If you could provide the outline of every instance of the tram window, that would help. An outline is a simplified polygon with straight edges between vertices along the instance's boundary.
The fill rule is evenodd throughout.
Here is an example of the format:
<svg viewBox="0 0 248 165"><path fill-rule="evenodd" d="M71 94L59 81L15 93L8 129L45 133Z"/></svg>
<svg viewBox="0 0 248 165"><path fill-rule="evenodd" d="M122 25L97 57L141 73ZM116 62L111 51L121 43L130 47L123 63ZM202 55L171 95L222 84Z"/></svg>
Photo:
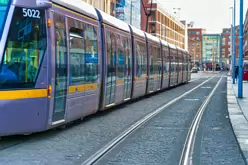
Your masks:
<svg viewBox="0 0 248 165"><path fill-rule="evenodd" d="M0 39L3 31L5 21L8 11L8 7L10 3L10 0L6 0L4 1L0 1L0 16L1 14L0 21Z"/></svg>
<svg viewBox="0 0 248 165"><path fill-rule="evenodd" d="M98 42L97 37L98 39L97 27L88 24L69 18L68 23L70 27L70 85L88 84L93 83L97 83L98 79Z"/></svg>
<svg viewBox="0 0 248 165"><path fill-rule="evenodd" d="M154 73L154 56L155 52L154 48L150 45L149 46L149 56L150 54L149 58L150 64L149 62L150 75L153 75Z"/></svg>
<svg viewBox="0 0 248 165"><path fill-rule="evenodd" d="M70 84L73 85L83 84L84 82L84 74L85 70L84 66L85 62L85 45L83 35L83 30L75 28L71 28L70 31Z"/></svg>
<svg viewBox="0 0 248 165"><path fill-rule="evenodd" d="M40 18L24 17L22 8L16 6L13 16L6 45L5 52L3 57L1 66L0 71L0 88L30 88L34 87L36 82L38 73L47 47L46 25L45 16L45 12L42 10L40 10Z"/></svg>
<svg viewBox="0 0 248 165"><path fill-rule="evenodd" d="M168 63L167 59L168 61L167 57L168 55L165 49L163 49L163 54L164 58L163 59L163 63L164 65L163 66L164 74L167 74L168 70L167 69L167 61Z"/></svg>
<svg viewBox="0 0 248 165"><path fill-rule="evenodd" d="M132 61L131 57L132 59L131 50L131 42L130 38L125 37L124 40L124 47L125 61L125 65L124 63L125 67L125 76L129 76L132 75L132 68L131 70L132 66Z"/></svg>
<svg viewBox="0 0 248 165"><path fill-rule="evenodd" d="M115 80L116 74L116 56L117 52L115 51L117 51L116 44L116 36L113 32L107 31L106 32L106 39L107 55L107 77L109 78L108 81L112 81L111 82Z"/></svg>
<svg viewBox="0 0 248 165"><path fill-rule="evenodd" d="M161 49L160 48L156 48L157 53L156 54L156 64L157 72L156 72L159 76L162 72L162 64L161 53Z"/></svg>
<svg viewBox="0 0 248 165"><path fill-rule="evenodd" d="M145 77L147 74L147 52L145 43L144 43L137 41L136 42L136 62L137 60L136 65L136 76L139 77Z"/></svg>
<svg viewBox="0 0 248 165"><path fill-rule="evenodd" d="M94 26L87 24L86 23L85 30L85 35L86 53L86 59L85 63L86 67L85 76L85 83L97 83L98 79L98 41L98 34L97 32L98 28Z"/></svg>
<svg viewBox="0 0 248 165"><path fill-rule="evenodd" d="M118 79L123 79L125 74L124 72L125 68L125 56L124 52L125 54L124 49L124 37L120 36L121 35L116 34L117 43L118 55Z"/></svg>

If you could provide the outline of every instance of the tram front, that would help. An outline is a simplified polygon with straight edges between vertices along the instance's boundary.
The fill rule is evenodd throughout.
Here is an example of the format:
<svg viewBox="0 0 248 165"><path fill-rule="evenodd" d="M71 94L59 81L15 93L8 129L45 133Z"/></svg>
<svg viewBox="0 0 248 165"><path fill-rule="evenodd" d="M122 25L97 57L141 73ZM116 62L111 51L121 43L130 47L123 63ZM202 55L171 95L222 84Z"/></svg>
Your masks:
<svg viewBox="0 0 248 165"><path fill-rule="evenodd" d="M38 7L36 0L0 0L0 82L0 136L16 134L20 134L45 130L47 126L48 116L48 89L47 91L48 83L48 62L46 59L48 58L47 49L47 39L46 16L44 8Z"/></svg>

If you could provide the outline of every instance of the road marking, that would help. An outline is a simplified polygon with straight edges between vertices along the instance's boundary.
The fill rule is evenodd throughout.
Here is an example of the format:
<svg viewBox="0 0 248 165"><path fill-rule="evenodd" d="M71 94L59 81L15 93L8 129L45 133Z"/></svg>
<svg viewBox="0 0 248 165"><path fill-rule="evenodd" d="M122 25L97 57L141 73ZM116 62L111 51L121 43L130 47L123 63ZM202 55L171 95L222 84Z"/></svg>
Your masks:
<svg viewBox="0 0 248 165"><path fill-rule="evenodd" d="M200 87L203 89L209 89L213 87L211 87Z"/></svg>
<svg viewBox="0 0 248 165"><path fill-rule="evenodd" d="M200 84L192 89L186 92L180 96L170 101L166 104L158 108L147 115L143 118L132 125L119 135L94 154L81 164L84 165L91 165L95 163L99 160L112 149L116 146L126 138L133 132L152 118L161 112L167 107L173 104L181 99L187 95L191 93L206 83L215 77L217 76L215 75Z"/></svg>
<svg viewBox="0 0 248 165"><path fill-rule="evenodd" d="M199 109L195 117L194 118L188 133L184 146L181 156L180 163L180 165L191 165L193 164L192 161L194 146L194 144L197 132L203 113L215 92L222 80L223 76L219 79L219 81L218 82L212 91L208 96L204 102Z"/></svg>
<svg viewBox="0 0 248 165"><path fill-rule="evenodd" d="M202 78L203 77L198 77L200 78L196 78L189 81L189 82L193 82Z"/></svg>
<svg viewBox="0 0 248 165"><path fill-rule="evenodd" d="M184 99L187 101L199 101L199 99Z"/></svg>

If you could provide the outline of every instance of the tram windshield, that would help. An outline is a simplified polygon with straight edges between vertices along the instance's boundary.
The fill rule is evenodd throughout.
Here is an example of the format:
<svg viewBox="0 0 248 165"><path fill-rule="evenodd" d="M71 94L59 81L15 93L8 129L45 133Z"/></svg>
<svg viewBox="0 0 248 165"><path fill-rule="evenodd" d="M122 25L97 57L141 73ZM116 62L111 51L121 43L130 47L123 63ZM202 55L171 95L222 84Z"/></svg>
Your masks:
<svg viewBox="0 0 248 165"><path fill-rule="evenodd" d="M46 32L45 11L43 10L31 9L16 7L14 12L13 17L8 35L8 39L7 40L3 57L1 60L0 71L0 89L19 88L31 88L35 85L39 69L46 50L47 44Z"/></svg>
<svg viewBox="0 0 248 165"><path fill-rule="evenodd" d="M0 0L0 40L3 32L4 26L5 21L6 23L5 19L6 21L7 14L9 7L10 0Z"/></svg>

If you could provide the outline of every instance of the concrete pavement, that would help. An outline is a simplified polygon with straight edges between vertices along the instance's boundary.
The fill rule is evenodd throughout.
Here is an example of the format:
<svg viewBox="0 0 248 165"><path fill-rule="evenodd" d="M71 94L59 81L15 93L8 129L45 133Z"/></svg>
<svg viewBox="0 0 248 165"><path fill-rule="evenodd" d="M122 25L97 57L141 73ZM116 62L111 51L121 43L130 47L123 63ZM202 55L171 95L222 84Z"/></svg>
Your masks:
<svg viewBox="0 0 248 165"><path fill-rule="evenodd" d="M227 83L227 92L228 108L230 120L235 134L236 138L238 142L244 158L246 162L247 165L248 163L248 115L248 83L246 82L243 83L243 94L244 98L239 100L238 95L238 85L236 84L232 84L232 79L229 75Z"/></svg>

